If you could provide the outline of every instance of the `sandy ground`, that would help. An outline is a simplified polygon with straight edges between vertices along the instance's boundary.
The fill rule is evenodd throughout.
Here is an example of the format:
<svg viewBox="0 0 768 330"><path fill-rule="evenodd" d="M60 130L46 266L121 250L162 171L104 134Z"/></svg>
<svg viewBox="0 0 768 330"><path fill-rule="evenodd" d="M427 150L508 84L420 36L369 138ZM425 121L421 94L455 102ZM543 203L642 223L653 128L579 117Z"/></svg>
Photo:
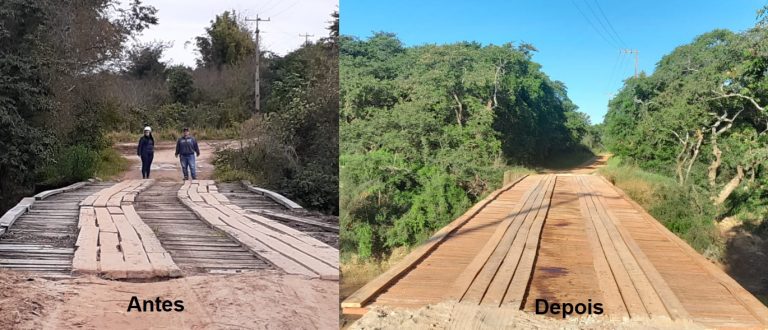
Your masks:
<svg viewBox="0 0 768 330"><path fill-rule="evenodd" d="M179 159L174 156L175 152L175 142L169 141L160 141L155 144L155 149L153 161L151 168L150 177L158 180L169 181L181 181L183 177ZM213 173L213 167L212 163L215 151L220 148L224 148L232 145L238 142L232 141L198 141L198 145L200 149L201 156L196 158L197 179L210 179ZM119 143L114 146L123 156L130 161L130 169L120 177L121 180L130 179L141 179L141 164L140 159L136 154L137 143Z"/></svg>
<svg viewBox="0 0 768 330"><path fill-rule="evenodd" d="M338 283L334 281L311 280L300 276L286 275L264 272L222 276L195 276L165 281L148 283L137 283L109 281L93 277L84 277L70 280L56 281L25 277L20 273L3 272L0 282L0 328L5 329L12 323L16 329L291 329L338 329L338 320L334 317L338 312L337 301ZM126 312L132 296L136 296L141 300L158 298L183 301L184 310L180 312Z"/></svg>
<svg viewBox="0 0 768 330"><path fill-rule="evenodd" d="M547 317L514 309L510 309L446 302L440 304L427 306L416 310L407 310L387 308L375 308L349 327L349 329L703 329L702 327L689 322L674 322L668 319L620 320L597 316L592 316L580 318L568 318L564 320L558 317Z"/></svg>

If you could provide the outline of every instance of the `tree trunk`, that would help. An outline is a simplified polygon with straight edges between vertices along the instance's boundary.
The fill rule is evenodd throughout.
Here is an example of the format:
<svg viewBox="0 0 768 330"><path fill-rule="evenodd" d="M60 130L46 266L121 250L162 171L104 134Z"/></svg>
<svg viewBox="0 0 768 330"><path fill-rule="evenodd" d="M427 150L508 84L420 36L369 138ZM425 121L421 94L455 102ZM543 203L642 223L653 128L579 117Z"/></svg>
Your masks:
<svg viewBox="0 0 768 330"><path fill-rule="evenodd" d="M721 191L715 201L715 205L719 205L723 203L732 193L740 184L744 176L744 172L743 168L740 164L737 168L737 175L733 178L730 181Z"/></svg>
<svg viewBox="0 0 768 330"><path fill-rule="evenodd" d="M708 180L711 187L715 187L716 184L717 172L722 161L722 151L718 148L717 143L716 136L714 135L712 136L713 154L716 157L708 168Z"/></svg>
<svg viewBox="0 0 768 330"><path fill-rule="evenodd" d="M461 127L463 126L462 122L463 118L463 106L458 97L456 93L452 93L453 97L457 104L457 109L455 112L458 125Z"/></svg>
<svg viewBox="0 0 768 330"><path fill-rule="evenodd" d="M703 134L701 130L697 130L696 132L697 138L697 142L693 151L693 154L689 161L689 164L687 169L686 172L684 181L687 181L688 178L693 165L695 162L699 153L700 148L704 138Z"/></svg>

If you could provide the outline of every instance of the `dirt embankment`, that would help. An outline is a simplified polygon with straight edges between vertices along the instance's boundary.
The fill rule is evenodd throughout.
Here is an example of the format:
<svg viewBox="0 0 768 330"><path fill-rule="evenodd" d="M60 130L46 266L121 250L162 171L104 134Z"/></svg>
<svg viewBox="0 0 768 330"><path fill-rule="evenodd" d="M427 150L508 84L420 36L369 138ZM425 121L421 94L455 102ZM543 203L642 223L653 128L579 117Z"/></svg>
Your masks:
<svg viewBox="0 0 768 330"><path fill-rule="evenodd" d="M279 275L272 272L258 272L236 275L195 276L165 281L146 283L135 283L103 280L95 277L85 277L71 280L49 281L37 278L29 278L14 272L1 272L0 277L0 329L10 325L20 329L181 329L337 329L338 297L338 282L308 279L300 276ZM127 311L132 296L142 300L154 300L158 297L173 301L182 299L184 308L181 312L151 312Z"/></svg>

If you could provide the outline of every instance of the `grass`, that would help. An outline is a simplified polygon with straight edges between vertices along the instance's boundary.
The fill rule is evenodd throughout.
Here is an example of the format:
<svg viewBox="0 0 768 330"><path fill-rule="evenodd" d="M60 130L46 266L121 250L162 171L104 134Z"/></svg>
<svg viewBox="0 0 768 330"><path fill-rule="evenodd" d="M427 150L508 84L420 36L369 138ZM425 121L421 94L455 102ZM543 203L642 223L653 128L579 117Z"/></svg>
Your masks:
<svg viewBox="0 0 768 330"><path fill-rule="evenodd" d="M207 129L202 129L190 128L192 135L199 140L225 140L240 139L240 132L239 128ZM141 137L142 132L117 131L107 132L106 136L112 143L135 142ZM176 141L182 134L181 130L175 129L156 129L151 132L156 141Z"/></svg>
<svg viewBox="0 0 768 330"><path fill-rule="evenodd" d="M357 257L357 255L352 253L344 253L340 267L341 274L340 289L340 300L344 299L385 271L401 260L410 252L407 248L400 247L393 250L393 251L386 259L373 259L363 260Z"/></svg>
<svg viewBox="0 0 768 330"><path fill-rule="evenodd" d="M98 177L104 180L108 180L120 174L128 169L129 165L129 161L120 155L118 151L108 148L99 152L99 161L94 176Z"/></svg>
<svg viewBox="0 0 768 330"><path fill-rule="evenodd" d="M695 249L711 260L721 261L724 253L724 243L719 234L715 221L717 211L708 199L706 194L699 191L692 185L680 185L672 178L646 171L630 164L624 164L618 156L610 159L605 167L597 171L625 192L634 200L671 231L683 239Z"/></svg>
<svg viewBox="0 0 768 330"><path fill-rule="evenodd" d="M535 171L531 169L525 167L519 166L513 166L506 170L505 170L503 178L503 185L506 185L518 179L523 176L535 173Z"/></svg>

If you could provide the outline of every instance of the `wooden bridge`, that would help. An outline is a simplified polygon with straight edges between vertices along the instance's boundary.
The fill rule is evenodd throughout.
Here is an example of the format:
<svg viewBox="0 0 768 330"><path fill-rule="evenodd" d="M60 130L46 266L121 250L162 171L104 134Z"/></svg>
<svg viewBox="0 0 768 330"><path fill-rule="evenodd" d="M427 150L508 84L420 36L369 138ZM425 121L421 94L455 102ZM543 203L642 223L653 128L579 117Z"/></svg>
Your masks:
<svg viewBox="0 0 768 330"><path fill-rule="evenodd" d="M446 301L460 302L462 306L483 305L534 311L536 299L545 299L551 303L602 303L608 317L650 318L665 317L677 320L690 320L710 327L768 327L768 308L727 275L659 223L623 193L601 177L592 175L552 174L527 176L496 191L444 228L390 269L347 298L341 305L345 314L361 314L376 305L409 308L415 308Z"/></svg>
<svg viewBox="0 0 768 330"><path fill-rule="evenodd" d="M0 268L6 268L54 279L90 274L113 279L159 279L205 273L222 274L261 270L303 275L316 278L338 279L338 241L327 237L338 237L338 224L322 216L305 211L295 203L280 195L248 184L222 184L223 190L212 180L195 180L182 183L147 180L127 180L120 182L84 182L38 194L34 197L26 198L0 218Z"/></svg>

